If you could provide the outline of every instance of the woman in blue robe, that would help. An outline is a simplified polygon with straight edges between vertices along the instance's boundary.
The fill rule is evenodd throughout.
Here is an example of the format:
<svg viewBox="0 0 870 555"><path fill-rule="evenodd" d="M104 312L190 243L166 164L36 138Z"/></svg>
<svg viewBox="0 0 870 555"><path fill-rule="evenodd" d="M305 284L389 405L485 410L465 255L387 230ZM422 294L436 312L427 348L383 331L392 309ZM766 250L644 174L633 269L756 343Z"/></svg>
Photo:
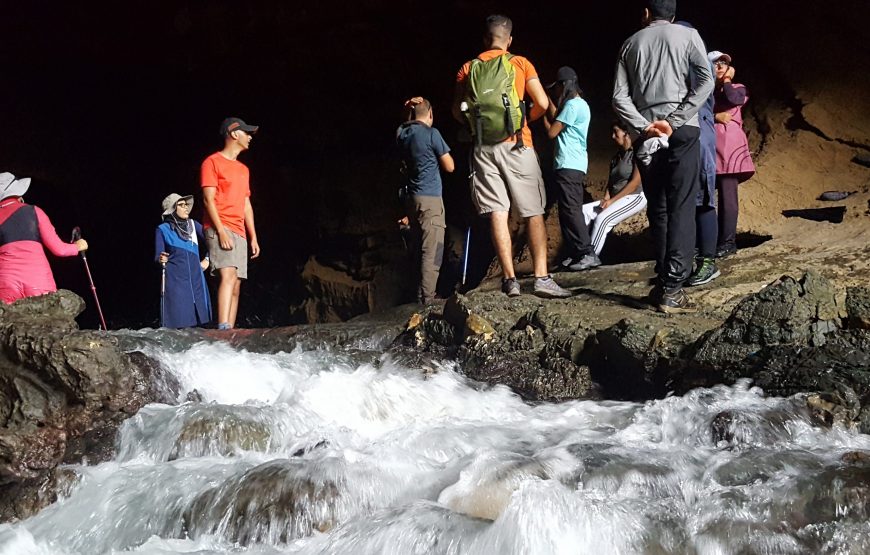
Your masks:
<svg viewBox="0 0 870 555"><path fill-rule="evenodd" d="M169 328L183 328L203 325L211 321L211 309L209 295L204 273L208 266L208 257L201 258L199 248L203 235L201 224L189 218L193 205L193 195L182 197L174 192L163 200L163 223L157 227L155 237L155 261L165 265L165 282L163 296L161 300L161 326Z"/></svg>

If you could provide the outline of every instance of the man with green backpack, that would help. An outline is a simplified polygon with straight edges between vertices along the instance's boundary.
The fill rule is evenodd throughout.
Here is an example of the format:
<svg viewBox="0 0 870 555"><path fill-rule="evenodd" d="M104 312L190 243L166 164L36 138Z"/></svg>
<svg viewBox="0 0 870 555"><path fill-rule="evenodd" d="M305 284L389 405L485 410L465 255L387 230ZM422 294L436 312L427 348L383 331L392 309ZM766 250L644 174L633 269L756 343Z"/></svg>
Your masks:
<svg viewBox="0 0 870 555"><path fill-rule="evenodd" d="M471 196L479 214L489 216L493 243L503 271L502 290L509 296L520 296L520 287L514 271L512 245L508 224L508 218L512 205L527 222L528 237L535 275L534 293L541 297L562 298L571 296L570 292L560 287L549 275L547 269L547 236L543 218L546 195L538 159L533 147L528 121L538 119L546 112L549 100L533 65L526 58L508 53L512 40L512 21L504 15L492 15L486 19L485 40L486 50L462 66L457 75L453 115L458 121L468 124L473 138ZM526 95L535 103L527 115L523 100Z"/></svg>

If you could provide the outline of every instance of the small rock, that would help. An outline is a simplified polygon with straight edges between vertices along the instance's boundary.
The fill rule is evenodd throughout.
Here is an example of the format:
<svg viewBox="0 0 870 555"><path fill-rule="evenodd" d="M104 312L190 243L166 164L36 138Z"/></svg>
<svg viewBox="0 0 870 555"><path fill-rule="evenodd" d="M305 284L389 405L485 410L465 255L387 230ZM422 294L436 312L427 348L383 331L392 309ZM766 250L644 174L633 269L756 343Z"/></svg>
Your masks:
<svg viewBox="0 0 870 555"><path fill-rule="evenodd" d="M491 324L487 320L480 316L472 313L468 315L465 321L465 325L466 335L483 336L483 339L487 341L491 340L495 334L495 330Z"/></svg>
<svg viewBox="0 0 870 555"><path fill-rule="evenodd" d="M817 395L809 395L806 399L807 406L815 419L826 426L840 425L846 427L852 427L852 422L847 409L836 403L827 395Z"/></svg>
<svg viewBox="0 0 870 555"><path fill-rule="evenodd" d="M840 458L841 461L847 464L854 465L870 465L870 452L862 451L850 451L843 454Z"/></svg>
<svg viewBox="0 0 870 555"><path fill-rule="evenodd" d="M423 323L424 319L422 315L418 313L413 313L405 327L409 331L418 327Z"/></svg>

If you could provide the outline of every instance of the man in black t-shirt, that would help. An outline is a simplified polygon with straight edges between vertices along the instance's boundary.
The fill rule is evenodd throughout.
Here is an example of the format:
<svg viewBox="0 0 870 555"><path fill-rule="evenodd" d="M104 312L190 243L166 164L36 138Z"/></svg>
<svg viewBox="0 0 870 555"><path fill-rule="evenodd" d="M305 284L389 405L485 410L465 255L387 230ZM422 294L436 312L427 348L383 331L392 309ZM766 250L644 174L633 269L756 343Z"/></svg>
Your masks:
<svg viewBox="0 0 870 555"><path fill-rule="evenodd" d="M421 271L419 291L419 301L425 305L435 299L436 287L443 257L446 222L442 197L442 183L439 168L447 172L453 172L454 164L449 148L438 130L433 127L433 112L429 101L419 96L405 102L409 112L409 119L398 128L396 138L403 168L403 178L409 222L414 233L414 248L419 257Z"/></svg>

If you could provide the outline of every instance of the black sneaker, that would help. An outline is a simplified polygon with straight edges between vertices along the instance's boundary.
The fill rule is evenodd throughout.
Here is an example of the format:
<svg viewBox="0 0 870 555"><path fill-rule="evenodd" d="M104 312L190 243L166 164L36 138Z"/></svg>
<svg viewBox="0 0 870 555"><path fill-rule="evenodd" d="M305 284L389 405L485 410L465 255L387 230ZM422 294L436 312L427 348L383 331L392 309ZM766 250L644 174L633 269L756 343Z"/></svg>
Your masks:
<svg viewBox="0 0 870 555"><path fill-rule="evenodd" d="M736 245L724 245L717 247L716 258L724 258L729 256L737 252L737 248Z"/></svg>
<svg viewBox="0 0 870 555"><path fill-rule="evenodd" d="M699 259L700 263L697 268L692 274L686 283L686 286L694 287L708 283L712 281L721 275L720 271L717 267L713 258L705 258Z"/></svg>
<svg viewBox="0 0 870 555"><path fill-rule="evenodd" d="M503 278L502 283L502 292L506 294L509 297L516 297L521 295L520 284L516 278Z"/></svg>
<svg viewBox="0 0 870 555"><path fill-rule="evenodd" d="M655 282L653 287L649 292L647 296L643 298L644 301L656 308L660 303L664 292L662 287L659 282L657 277L650 280Z"/></svg>
<svg viewBox="0 0 870 555"><path fill-rule="evenodd" d="M664 291L659 302L657 307L658 311L668 314L676 314L697 312L697 308L690 300L687 294L681 288L673 292Z"/></svg>
<svg viewBox="0 0 870 555"><path fill-rule="evenodd" d="M600 259L595 253L591 253L584 256L572 264L567 267L572 271L583 271L603 265Z"/></svg>

